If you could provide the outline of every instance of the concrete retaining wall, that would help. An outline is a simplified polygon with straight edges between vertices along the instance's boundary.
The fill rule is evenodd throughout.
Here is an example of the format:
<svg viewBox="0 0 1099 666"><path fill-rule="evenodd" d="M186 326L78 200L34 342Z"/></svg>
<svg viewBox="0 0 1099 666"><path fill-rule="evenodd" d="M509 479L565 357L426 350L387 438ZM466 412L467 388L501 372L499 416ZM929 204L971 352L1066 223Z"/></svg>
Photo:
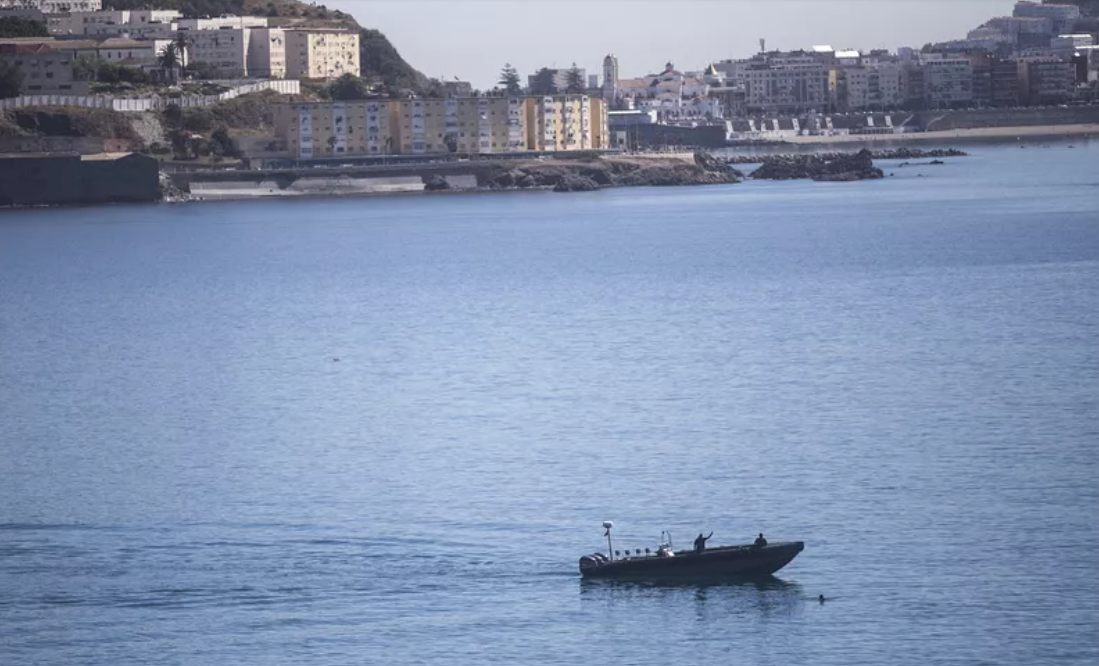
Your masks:
<svg viewBox="0 0 1099 666"><path fill-rule="evenodd" d="M88 108L103 108L121 112L139 112L160 111L172 104L185 108L203 107L251 93L272 90L281 94L294 95L300 94L300 82L296 80L269 80L240 85L218 95L181 97L117 98L98 96L52 95L30 95L0 100L0 110L30 107L53 106L72 106Z"/></svg>
<svg viewBox="0 0 1099 666"><path fill-rule="evenodd" d="M234 180L209 182L191 182L189 189L192 195L205 199L219 199L256 197L331 196L411 192L424 191L424 182L420 176L363 177L333 176L327 177L298 178L292 181L272 178L258 181Z"/></svg>
<svg viewBox="0 0 1099 666"><path fill-rule="evenodd" d="M159 193L159 172L156 160L146 156L132 154L110 159L83 159L77 154L50 155L49 154L11 156L0 158L0 206L65 205L157 201Z"/></svg>

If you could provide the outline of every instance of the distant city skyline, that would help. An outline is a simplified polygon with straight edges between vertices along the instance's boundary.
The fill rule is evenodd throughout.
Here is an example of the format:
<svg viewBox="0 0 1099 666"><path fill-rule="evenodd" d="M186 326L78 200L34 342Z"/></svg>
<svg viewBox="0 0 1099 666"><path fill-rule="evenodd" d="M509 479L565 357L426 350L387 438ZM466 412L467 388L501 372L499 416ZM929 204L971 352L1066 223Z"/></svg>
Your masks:
<svg viewBox="0 0 1099 666"><path fill-rule="evenodd" d="M657 71L670 59L680 69L692 70L721 59L746 57L758 51L758 40L765 37L768 49L799 49L823 43L838 48L870 49L912 46L958 38L991 17L1010 14L1016 0L674 0L337 0L327 6L349 12L365 27L376 28L386 34L407 61L428 76L449 80L462 79L481 89L493 88L503 65L509 61L525 77L541 67L569 67L573 62L592 73L601 72L602 58L612 52L618 57L622 77L640 76Z"/></svg>

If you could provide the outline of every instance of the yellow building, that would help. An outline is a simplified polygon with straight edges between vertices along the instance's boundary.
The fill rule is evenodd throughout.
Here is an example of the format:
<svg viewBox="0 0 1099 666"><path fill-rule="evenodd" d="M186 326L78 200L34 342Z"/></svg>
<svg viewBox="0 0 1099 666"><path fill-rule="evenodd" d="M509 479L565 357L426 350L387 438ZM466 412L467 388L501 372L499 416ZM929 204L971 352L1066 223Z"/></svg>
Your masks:
<svg viewBox="0 0 1099 666"><path fill-rule="evenodd" d="M289 104L280 106L276 118L276 131L294 158L305 159L396 154L421 155L454 153L475 154L609 149L606 106L601 98L581 96L534 97L506 97L391 100Z"/></svg>
<svg viewBox="0 0 1099 666"><path fill-rule="evenodd" d="M538 151L564 151L602 149L609 147L606 103L602 98L585 96L547 96L527 99L525 111L528 149Z"/></svg>
<svg viewBox="0 0 1099 666"><path fill-rule="evenodd" d="M399 143L395 130L396 118L392 102L385 100L369 100L328 103L300 103L280 105L276 111L275 125L277 137L284 140L289 154L297 159L333 158L343 156L362 156L396 154Z"/></svg>
<svg viewBox="0 0 1099 666"><path fill-rule="evenodd" d="M285 48L286 74L287 78L309 79L333 79L348 73L358 76L360 71L359 34L350 31L333 29L287 29L285 33Z"/></svg>
<svg viewBox="0 0 1099 666"><path fill-rule="evenodd" d="M400 154L426 154L451 152L470 153L491 153L514 152L526 150L523 104L523 98L492 98L415 99L394 101Z"/></svg>

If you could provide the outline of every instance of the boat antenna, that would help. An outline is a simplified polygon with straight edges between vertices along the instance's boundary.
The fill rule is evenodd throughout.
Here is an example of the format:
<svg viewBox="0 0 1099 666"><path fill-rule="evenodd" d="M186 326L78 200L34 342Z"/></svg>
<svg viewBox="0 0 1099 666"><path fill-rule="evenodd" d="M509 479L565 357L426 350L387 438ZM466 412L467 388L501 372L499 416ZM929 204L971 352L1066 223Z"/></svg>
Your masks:
<svg viewBox="0 0 1099 666"><path fill-rule="evenodd" d="M614 559L611 535L611 530L613 527L613 521L605 521L601 524L605 529L605 535L608 541L608 557L612 560Z"/></svg>

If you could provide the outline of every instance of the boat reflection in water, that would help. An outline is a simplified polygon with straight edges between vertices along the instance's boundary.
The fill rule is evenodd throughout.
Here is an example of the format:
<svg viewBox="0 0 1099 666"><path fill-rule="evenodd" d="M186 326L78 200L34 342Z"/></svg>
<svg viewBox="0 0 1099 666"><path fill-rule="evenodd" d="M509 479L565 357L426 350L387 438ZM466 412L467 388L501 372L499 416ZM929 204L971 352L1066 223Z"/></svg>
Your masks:
<svg viewBox="0 0 1099 666"><path fill-rule="evenodd" d="M681 610L692 609L696 618L725 622L737 622L739 618L780 617L795 617L805 612L808 603L815 605L800 584L770 576L748 579L702 582L683 580L648 581L607 578L579 578L579 595L582 602L602 607L608 612L626 611L631 614L647 614L671 607Z"/></svg>
<svg viewBox="0 0 1099 666"><path fill-rule="evenodd" d="M607 520L603 524L610 554L596 553L580 557L579 570L584 579L597 579L708 582L719 582L725 580L768 578L791 562L804 548L803 541L769 544L761 534L754 544L705 548L705 538L700 535L694 551L675 551L669 533L663 532L656 552L636 550L632 553L627 549L624 556L613 548L610 534L614 524Z"/></svg>

